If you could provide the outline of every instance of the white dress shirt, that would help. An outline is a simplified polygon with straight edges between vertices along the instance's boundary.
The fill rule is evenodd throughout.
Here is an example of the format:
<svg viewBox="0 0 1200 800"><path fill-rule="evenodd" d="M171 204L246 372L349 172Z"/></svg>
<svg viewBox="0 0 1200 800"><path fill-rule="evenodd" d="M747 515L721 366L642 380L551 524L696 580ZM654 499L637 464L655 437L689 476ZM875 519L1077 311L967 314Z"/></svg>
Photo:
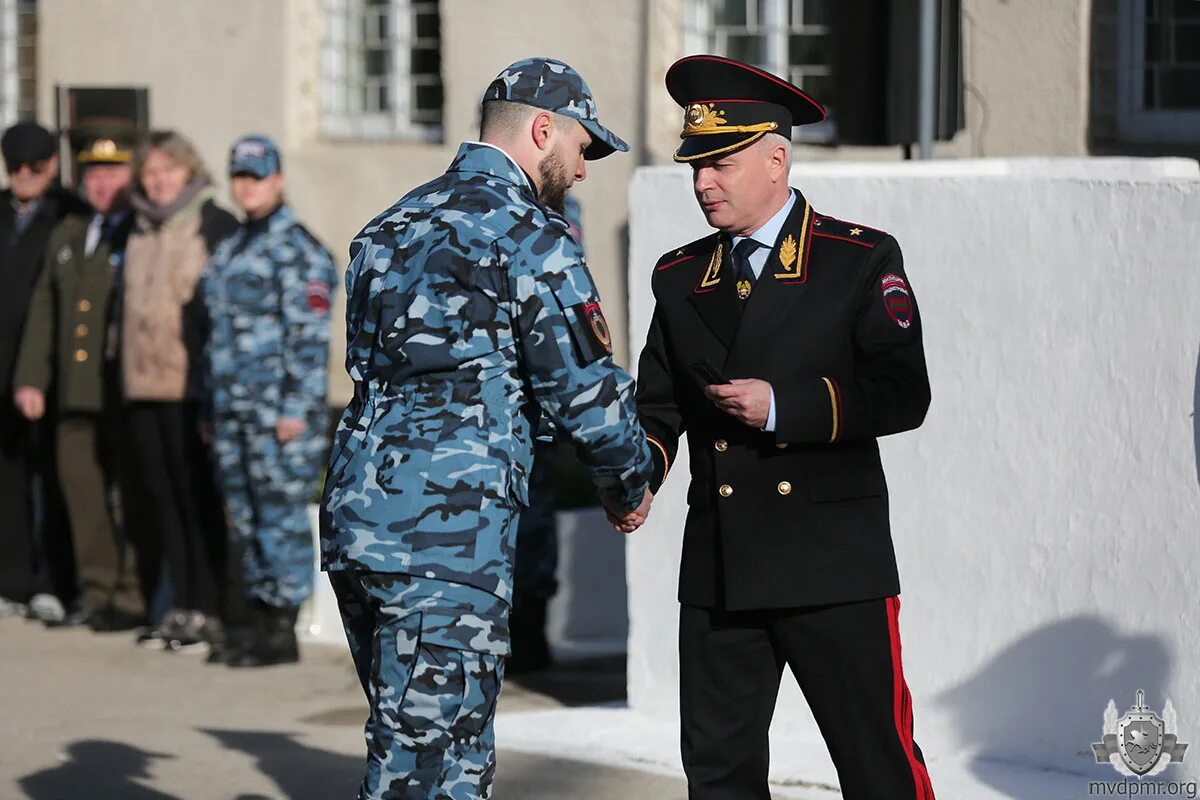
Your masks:
<svg viewBox="0 0 1200 800"><path fill-rule="evenodd" d="M85 257L90 257L95 251L100 242L103 224L106 219L104 215L98 213L93 216L86 233L85 244ZM112 226L114 228L118 226L129 212L127 208L113 214L112 219L113 219Z"/></svg>

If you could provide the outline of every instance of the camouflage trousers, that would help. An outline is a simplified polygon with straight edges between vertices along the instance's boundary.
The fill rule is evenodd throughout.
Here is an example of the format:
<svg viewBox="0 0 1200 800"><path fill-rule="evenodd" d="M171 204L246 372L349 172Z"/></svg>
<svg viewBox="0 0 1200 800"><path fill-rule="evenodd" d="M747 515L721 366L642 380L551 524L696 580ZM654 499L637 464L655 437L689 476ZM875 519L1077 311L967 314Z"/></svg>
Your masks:
<svg viewBox="0 0 1200 800"><path fill-rule="evenodd" d="M213 449L216 457L218 478L229 514L232 533L243 552L243 578L248 596L273 606L298 606L313 592L314 555L311 528L307 507L316 484L325 449L324 437L312 434L316 420L310 422L309 430L283 444L277 440L274 427L250 415L225 414L215 418Z"/></svg>
<svg viewBox="0 0 1200 800"><path fill-rule="evenodd" d="M503 677L504 656L432 643L446 640L436 635L436 629L446 630L443 614L411 608L401 598L387 573L362 573L340 570L328 572L338 601L353 660L371 709L365 731L368 770L359 790L358 800L486 800L490 798L496 763L493 721Z"/></svg>

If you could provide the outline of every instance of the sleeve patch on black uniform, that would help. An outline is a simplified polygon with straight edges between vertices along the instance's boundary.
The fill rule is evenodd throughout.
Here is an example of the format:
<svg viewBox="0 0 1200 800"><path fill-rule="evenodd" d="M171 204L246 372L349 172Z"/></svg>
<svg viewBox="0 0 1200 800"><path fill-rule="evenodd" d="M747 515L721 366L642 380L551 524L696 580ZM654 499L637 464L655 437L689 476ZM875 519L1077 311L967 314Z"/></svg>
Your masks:
<svg viewBox="0 0 1200 800"><path fill-rule="evenodd" d="M595 300L570 306L574 318L570 323L571 333L579 350L582 361L588 363L612 354L612 344L611 333L599 304Z"/></svg>
<svg viewBox="0 0 1200 800"><path fill-rule="evenodd" d="M330 288L325 282L314 279L307 282L305 291L308 307L314 312L320 314L326 313L330 307Z"/></svg>
<svg viewBox="0 0 1200 800"><path fill-rule="evenodd" d="M902 329L907 329L912 325L913 308L911 294L904 278L894 273L888 273L882 278L881 285L884 306L890 318Z"/></svg>

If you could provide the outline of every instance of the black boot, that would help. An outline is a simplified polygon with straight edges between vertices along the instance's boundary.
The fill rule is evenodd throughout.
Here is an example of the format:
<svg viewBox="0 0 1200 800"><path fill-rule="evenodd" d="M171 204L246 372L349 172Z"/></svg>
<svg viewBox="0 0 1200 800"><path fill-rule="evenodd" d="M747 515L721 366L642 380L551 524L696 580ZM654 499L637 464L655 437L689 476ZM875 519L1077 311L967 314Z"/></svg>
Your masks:
<svg viewBox="0 0 1200 800"><path fill-rule="evenodd" d="M219 640L210 642L210 650L206 662L212 664L226 664L239 657L255 642L261 639L265 634L265 623L266 617L265 606L258 603L252 603L245 607L243 614L238 619L227 622L223 635Z"/></svg>
<svg viewBox="0 0 1200 800"><path fill-rule="evenodd" d="M547 598L535 596L522 592L517 592L514 597L514 601L510 617L510 629L511 653L505 668L506 675L516 675L532 673L549 667L552 663L552 658L545 632L547 604Z"/></svg>
<svg viewBox="0 0 1200 800"><path fill-rule="evenodd" d="M256 631L257 636L242 649L240 653L229 658L226 663L232 668L258 667L299 662L299 650L295 630L298 608L293 606L279 607L263 605L263 625Z"/></svg>

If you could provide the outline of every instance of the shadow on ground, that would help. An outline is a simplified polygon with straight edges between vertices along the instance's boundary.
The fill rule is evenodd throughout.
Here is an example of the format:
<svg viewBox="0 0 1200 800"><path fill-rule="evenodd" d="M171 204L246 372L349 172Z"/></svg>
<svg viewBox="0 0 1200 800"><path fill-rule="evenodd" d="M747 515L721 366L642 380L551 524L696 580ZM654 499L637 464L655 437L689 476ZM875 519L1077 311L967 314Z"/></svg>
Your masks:
<svg viewBox="0 0 1200 800"><path fill-rule="evenodd" d="M149 752L120 742L96 740L83 740L69 745L65 752L66 759L60 765L31 774L20 779L19 784L27 800L59 800L81 796L84 791L89 800L183 800L178 797L142 785L138 780L151 778L148 769L153 760L175 758L169 754Z"/></svg>
<svg viewBox="0 0 1200 800"><path fill-rule="evenodd" d="M996 653L987 665L967 681L942 695L938 701L954 710L962 744L976 754L972 771L980 781L1016 800L1022 800L1026 779L1017 771L995 769L995 765L1018 764L1109 780L1120 777L1116 772L1096 765L1090 745L1103 737L1103 712L1111 699L1121 714L1131 706L1136 689L1144 689L1148 703L1161 712L1172 673L1171 643L1158 635L1125 633L1112 622L1097 615L1080 615L1035 628Z"/></svg>
<svg viewBox="0 0 1200 800"><path fill-rule="evenodd" d="M526 675L505 677L505 687L517 686L526 691L545 696L567 707L573 707L625 702L627 698L626 689L626 655L621 654L557 663L548 669Z"/></svg>
<svg viewBox="0 0 1200 800"><path fill-rule="evenodd" d="M290 800L321 800L354 796L363 775L365 759L331 752L308 746L291 734L276 732L203 729L203 732L217 739L226 749L239 751L254 758L256 768L277 785L282 795ZM236 796L234 800L263 800L260 795L245 794Z"/></svg>

